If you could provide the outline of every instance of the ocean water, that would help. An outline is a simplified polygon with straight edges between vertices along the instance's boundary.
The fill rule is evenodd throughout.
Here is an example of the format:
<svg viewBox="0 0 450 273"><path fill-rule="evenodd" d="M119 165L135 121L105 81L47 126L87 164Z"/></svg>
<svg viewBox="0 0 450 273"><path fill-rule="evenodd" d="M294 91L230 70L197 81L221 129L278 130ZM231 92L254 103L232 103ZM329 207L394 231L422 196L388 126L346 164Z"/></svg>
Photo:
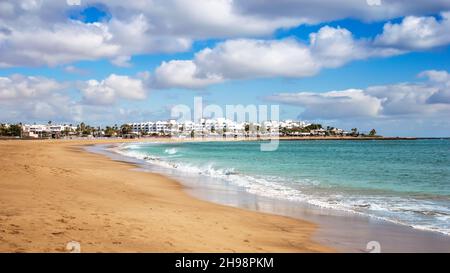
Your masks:
<svg viewBox="0 0 450 273"><path fill-rule="evenodd" d="M365 215L419 229L439 232L450 236L450 140L446 139L423 140L319 141L281 141L278 150L271 152L260 152L260 142L199 142L122 144L117 151L126 156L137 158L166 169L197 176L214 177L250 193L276 199L287 200L300 204L305 203L315 206Z"/></svg>

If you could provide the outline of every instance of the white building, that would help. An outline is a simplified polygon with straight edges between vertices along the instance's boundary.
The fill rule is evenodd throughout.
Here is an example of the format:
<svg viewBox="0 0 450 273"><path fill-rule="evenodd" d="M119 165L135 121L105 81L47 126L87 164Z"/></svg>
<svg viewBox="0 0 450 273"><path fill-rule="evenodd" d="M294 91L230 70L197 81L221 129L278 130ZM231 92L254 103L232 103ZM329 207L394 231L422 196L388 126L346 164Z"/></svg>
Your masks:
<svg viewBox="0 0 450 273"><path fill-rule="evenodd" d="M322 136L326 135L326 129L321 129L311 130L311 132L303 132L294 129L303 129L311 124L303 121L283 120L285 121L266 121L259 123L237 122L224 118L218 118L216 119L200 119L198 122L188 121L179 122L175 120L137 123L133 123L129 124L132 128L133 133L139 134L158 135L175 135L187 137L192 135L206 137L226 136L227 137L248 136L252 137L261 136L279 136L282 129L295 130L289 135L300 136L307 136L311 135ZM333 132L340 134L343 130L335 128Z"/></svg>
<svg viewBox="0 0 450 273"><path fill-rule="evenodd" d="M26 124L22 126L22 130L25 137L26 136L36 138L43 137L44 135L47 136L60 135L63 133L67 132L70 134L75 134L77 127L64 124L65 125L54 125L50 124L48 125L36 124L30 125Z"/></svg>

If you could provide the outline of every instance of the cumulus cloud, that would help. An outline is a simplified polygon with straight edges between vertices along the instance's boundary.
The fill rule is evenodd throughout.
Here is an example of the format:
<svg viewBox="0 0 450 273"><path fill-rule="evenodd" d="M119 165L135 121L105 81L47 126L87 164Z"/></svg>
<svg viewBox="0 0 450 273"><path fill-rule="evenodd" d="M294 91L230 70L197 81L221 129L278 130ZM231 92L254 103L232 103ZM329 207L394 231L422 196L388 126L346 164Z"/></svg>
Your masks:
<svg viewBox="0 0 450 273"><path fill-rule="evenodd" d="M83 6L76 9L93 6L103 6L110 15L111 20L104 20L92 23L87 23L65 17L74 8L63 1L22 1L1 2L0 35L0 67L48 65L53 66L81 60L96 60L105 58L111 60L113 64L120 66L129 66L130 57L137 54L186 51L190 48L193 39L223 38L239 36L250 36L267 35L280 27L294 26L298 23L291 19L266 20L262 18L237 14L233 7L233 1L225 0L201 0L193 2L172 0L156 1L99 1L83 1Z"/></svg>
<svg viewBox="0 0 450 273"><path fill-rule="evenodd" d="M44 3L33 12L28 9L24 10L20 3L10 4L13 11L13 16L0 18L0 26L2 26L0 33L0 67L19 66L31 66L44 65L55 66L61 64L65 64L81 60L87 60L110 59L114 64L122 66L127 65L131 55L160 52L170 52L185 51L191 47L191 39L180 36L174 36L161 34L153 35L154 26L149 23L147 18L141 14L131 15L121 19L114 17L110 20L88 23L58 16L70 6L65 5L61 6L50 1ZM56 15L48 14L52 10Z"/></svg>
<svg viewBox="0 0 450 273"><path fill-rule="evenodd" d="M427 103L428 98L439 91L439 86L432 84L399 83L399 84L380 86L373 86L366 89L365 93L370 96L376 98L382 102L382 109L379 114L382 116L407 116L435 114L440 109Z"/></svg>
<svg viewBox="0 0 450 273"><path fill-rule="evenodd" d="M0 77L0 100L3 101L18 100L26 98L41 98L55 91L63 89L64 85L54 80L43 77L24 76L17 74L9 77Z"/></svg>
<svg viewBox="0 0 450 273"><path fill-rule="evenodd" d="M201 77L210 73L220 76L227 79L258 77L285 76L286 77L300 77L313 75L319 70L319 64L315 61L309 48L303 44L293 39L275 40L260 40L240 39L238 40L230 40L220 44L212 49L207 48L196 54L194 61L199 72L197 76Z"/></svg>
<svg viewBox="0 0 450 273"><path fill-rule="evenodd" d="M170 74L165 72L162 82L164 87L176 87L195 88L231 79L274 77L300 78L316 75L322 68L335 68L340 67L352 61L378 57L388 57L407 53L413 51L430 49L450 44L450 16L450 12L443 12L439 20L434 17L417 17L411 16L405 17L399 24L386 23L381 34L373 38L356 39L349 30L344 28L325 26L321 28L315 33L309 34L309 43L301 42L293 38L286 38L281 40L233 39L224 41L211 48L206 48L196 53L192 60L176 60L164 63L156 70L163 71L170 68ZM183 77L176 79L177 75L185 75ZM190 73L185 73L188 65ZM157 72L155 81L159 81ZM221 81L211 80L212 77ZM193 82L202 83L197 85Z"/></svg>
<svg viewBox="0 0 450 273"><path fill-rule="evenodd" d="M32 76L26 76L17 74L6 77L0 77L0 120L5 121L43 121L47 120L64 121L81 121L82 119L97 120L112 120L115 114L118 114L120 103L126 100L132 100L139 101L147 99L146 74L142 73L136 77L125 76L112 74L103 80L91 80L84 82L60 82L56 80L44 77ZM78 98L77 93L73 93L73 89L80 91L81 99ZM112 104L116 104L116 107L111 107Z"/></svg>
<svg viewBox="0 0 450 273"><path fill-rule="evenodd" d="M186 0L130 0L125 2L118 0L101 1L97 0L87 0L82 3L103 3L108 6L113 16L119 13L130 15L138 13L144 14L152 23L158 29L162 32L177 35L186 35L195 39L214 38L227 38L249 36L258 36L269 35L279 28L287 28L304 24L312 24L348 18L354 18L365 21L373 21L384 20L401 17L407 15L416 15L431 14L450 9L450 3L445 0L435 0L431 1L415 0L406 1L398 0L383 1L382 5L374 7L364 0L318 0L314 1L306 0L284 0L272 1L250 0L198 0L194 1ZM323 12L325 6L328 12Z"/></svg>
<svg viewBox="0 0 450 273"><path fill-rule="evenodd" d="M401 118L423 116L429 117L438 116L448 116L450 113L450 77L443 81L441 76L437 78L441 81L436 81L431 76L426 82L420 83L402 83L390 85L372 86L365 89L352 89L319 93L304 92L296 93L281 93L266 97L269 101L298 106L303 108L302 117L312 119L349 119L372 118ZM447 71L426 71L419 75L448 75Z"/></svg>
<svg viewBox="0 0 450 273"><path fill-rule="evenodd" d="M369 21L385 20L410 15L416 15L431 14L450 9L450 3L445 0L424 1L420 0L411 0L406 2L402 0L383 1L382 5L374 7L369 5L366 0L320 0L316 1L302 0L285 0L271 1L249 0L198 0L194 1L186 0L130 0L125 2L118 0L101 1L97 0L86 0L82 2L88 4L102 3L108 7L113 17L121 15L131 16L142 13L149 20L157 33L187 36L194 39L217 38L226 38L271 35L276 29L293 27L302 24L312 24L348 18L355 18L360 20ZM328 9L324 13L324 7Z"/></svg>
<svg viewBox="0 0 450 273"><path fill-rule="evenodd" d="M87 81L81 89L81 94L82 92L84 102L90 104L114 104L118 99L141 100L146 99L147 92L144 83L141 79L134 78L112 74L102 81L92 80Z"/></svg>
<svg viewBox="0 0 450 273"><path fill-rule="evenodd" d="M0 32L0 67L17 66L28 66L45 65L54 66L82 60L95 60L105 58L112 60L114 64L126 65L131 55L153 52L164 52L183 51L189 48L191 40L183 38L168 39L163 37L153 37L147 33L149 26L144 16L138 16L126 21L121 21L114 19L107 23L103 22L85 23L73 20L48 26L39 26L17 25L9 21L4 28L7 32Z"/></svg>
<svg viewBox="0 0 450 273"><path fill-rule="evenodd" d="M222 82L223 80L222 76L211 74L207 74L203 77L197 77L198 73L196 64L190 60L182 61L174 60L169 62L163 62L155 71L154 81L153 83L155 87L160 88L185 87L194 89L201 88L205 87L211 84Z"/></svg>
<svg viewBox="0 0 450 273"><path fill-rule="evenodd" d="M366 117L373 117L378 115L382 106L381 100L365 93L364 90L356 89L347 89L349 90L337 91L332 91L324 93L312 93L308 92L294 93L283 93L277 94L268 98L269 100L280 103L301 106L305 108L305 111L301 114L307 118L319 118L326 119L343 118Z"/></svg>
<svg viewBox="0 0 450 273"><path fill-rule="evenodd" d="M382 5L375 7L368 5L366 1L358 0L343 1L335 0L308 1L304 0L294 1L290 0L270 1L238 0L199 0L195 1L181 0L131 0L127 1L111 0L83 0L79 6L68 5L66 1L52 0L45 1L37 0L19 0L17 1L1 1L0 6L0 67L17 66L69 64L73 61L107 59L120 66L128 66L130 58L135 55L165 52L178 52L190 49L192 41L202 39L214 39L268 37L277 29L294 27L303 24L326 22L346 18L356 18L364 20L382 20L409 15L419 16L450 9L450 3L445 0L426 1L416 0L406 2L401 0L385 1ZM108 16L102 20L87 23L68 18L67 14L90 7L102 7ZM389 44L394 40L380 37L380 43ZM387 32L398 35L394 24ZM323 7L327 7L328 12L323 12Z"/></svg>
<svg viewBox="0 0 450 273"><path fill-rule="evenodd" d="M440 70L442 71L436 70L428 70L421 72L418 76L423 78L424 77L428 79L430 81L440 83L447 83L447 85L450 84L450 74L446 71Z"/></svg>
<svg viewBox="0 0 450 273"><path fill-rule="evenodd" d="M420 77L426 77L431 81L435 83L440 85L440 89L431 96L426 100L430 103L437 104L450 104L450 74L446 71L427 70L419 74Z"/></svg>
<svg viewBox="0 0 450 273"><path fill-rule="evenodd" d="M442 89L435 93L427 99L428 104L429 103L436 104L450 104L450 89Z"/></svg>
<svg viewBox="0 0 450 273"><path fill-rule="evenodd" d="M213 48L207 48L200 51L196 54L193 60L176 60L162 63L156 70L154 77L158 87L174 87L195 88L204 87L208 85L230 79L240 79L260 77L304 77L316 74L322 66L313 55L310 47L292 38L280 40L266 40L244 39L229 40L218 44Z"/></svg>
<svg viewBox="0 0 450 273"><path fill-rule="evenodd" d="M316 33L311 33L310 36L311 49L316 57L326 61L324 64L329 67L337 67L346 62L350 55L356 58L364 58L366 54L365 45L361 42L356 42L353 38L351 32L346 29L340 28L334 28L325 26Z"/></svg>
<svg viewBox="0 0 450 273"><path fill-rule="evenodd" d="M206 48L196 53L193 60L176 60L164 63L156 69L155 82L160 83L158 87L175 87L196 88L231 79L240 79L270 77L280 77L295 78L306 77L316 75L322 68L333 68L341 66L351 61L365 59L372 57L384 57L403 53L402 51L391 48L379 48L373 45L371 41L355 39L350 31L344 28L324 26L316 33L310 34L309 44L304 43L292 38L287 38L279 40L237 39L224 41L211 48Z"/></svg>
<svg viewBox="0 0 450 273"><path fill-rule="evenodd" d="M409 50L424 50L436 47L444 46L450 44L450 12L442 12L439 20L432 16L428 17L424 17L408 16L403 19L401 23L396 24L388 23L384 25L383 33L376 38L375 43L379 45L395 47L400 49Z"/></svg>
<svg viewBox="0 0 450 273"><path fill-rule="evenodd" d="M52 79L41 77L14 75L8 77L0 77L0 119L5 121L8 120L27 120L32 119L36 120L49 119L62 119L66 118L72 120L76 119L81 107L63 92L68 88L68 83L61 83Z"/></svg>
<svg viewBox="0 0 450 273"><path fill-rule="evenodd" d="M338 0L317 0L313 1L305 0L298 0L294 1L290 0L264 1L256 0L235 0L236 9L245 14L252 14L270 19L282 17L299 18L308 23L328 22L345 18L355 18L364 21L369 21L386 20L394 18L402 17L406 15L420 15L437 13L441 11L450 9L450 3L445 0L435 0L431 1L415 0L404 1L402 0L382 0L380 5L369 5L370 1L362 0L348 0L344 1ZM323 11L326 7L326 12Z"/></svg>

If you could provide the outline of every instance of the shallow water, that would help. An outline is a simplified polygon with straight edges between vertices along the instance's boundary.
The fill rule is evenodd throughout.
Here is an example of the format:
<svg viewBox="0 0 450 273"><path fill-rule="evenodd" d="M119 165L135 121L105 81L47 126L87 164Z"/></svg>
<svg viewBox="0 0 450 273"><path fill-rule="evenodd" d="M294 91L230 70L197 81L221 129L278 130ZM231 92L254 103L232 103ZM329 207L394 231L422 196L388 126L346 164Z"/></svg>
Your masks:
<svg viewBox="0 0 450 273"><path fill-rule="evenodd" d="M117 151L124 155L142 160L159 167L162 171L182 173L194 180L200 178L201 183L215 183L217 187L233 186L253 195L283 201L296 202L343 212L363 215L400 224L418 229L439 232L450 236L450 140L429 140L337 141L281 141L278 151L270 152L260 152L260 142L207 142L122 144Z"/></svg>

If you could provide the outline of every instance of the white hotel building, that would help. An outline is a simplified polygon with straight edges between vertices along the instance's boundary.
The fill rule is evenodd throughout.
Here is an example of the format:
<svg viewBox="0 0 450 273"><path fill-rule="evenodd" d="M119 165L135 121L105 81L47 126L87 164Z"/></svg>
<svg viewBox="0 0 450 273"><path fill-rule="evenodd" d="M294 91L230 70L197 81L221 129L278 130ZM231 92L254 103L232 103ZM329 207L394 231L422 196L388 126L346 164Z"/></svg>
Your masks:
<svg viewBox="0 0 450 273"><path fill-rule="evenodd" d="M286 128L290 129L299 127L301 128L310 125L302 121L294 121L290 120L282 121L265 121L261 123L235 122L231 120L223 118L216 119L202 119L198 122L186 121L182 122L178 122L174 120L137 123L128 124L131 126L133 133L138 134L161 135L182 135L189 136L193 133L198 136L220 136L224 135L229 136L243 136L247 134L256 136L258 127L259 131L258 134L263 135L269 135L273 136L279 134L279 128Z"/></svg>
<svg viewBox="0 0 450 273"><path fill-rule="evenodd" d="M132 134L141 135L176 136L185 137L189 137L193 134L196 136L219 137L225 136L230 137L251 136L249 137L264 136L278 136L281 129L288 129L303 128L311 124L303 121L283 120L285 121L265 121L260 123L236 122L222 117L217 119L201 119L197 122L188 121L178 122L174 120L136 123L130 123ZM46 125L29 125L27 124L22 126L23 136L36 138L43 137L57 137L64 135L68 132L68 135L76 135L77 127L69 125L54 125L50 124ZM326 130L322 129L317 129L310 132L292 132L293 136L325 135ZM331 133L344 135L349 133L337 128L331 129Z"/></svg>
<svg viewBox="0 0 450 273"><path fill-rule="evenodd" d="M36 138L42 137L44 135L50 135L61 134L61 133L66 131L75 132L77 128L76 126L64 125L36 125L38 124L30 125L26 124L22 126L22 130L24 135L29 137Z"/></svg>

